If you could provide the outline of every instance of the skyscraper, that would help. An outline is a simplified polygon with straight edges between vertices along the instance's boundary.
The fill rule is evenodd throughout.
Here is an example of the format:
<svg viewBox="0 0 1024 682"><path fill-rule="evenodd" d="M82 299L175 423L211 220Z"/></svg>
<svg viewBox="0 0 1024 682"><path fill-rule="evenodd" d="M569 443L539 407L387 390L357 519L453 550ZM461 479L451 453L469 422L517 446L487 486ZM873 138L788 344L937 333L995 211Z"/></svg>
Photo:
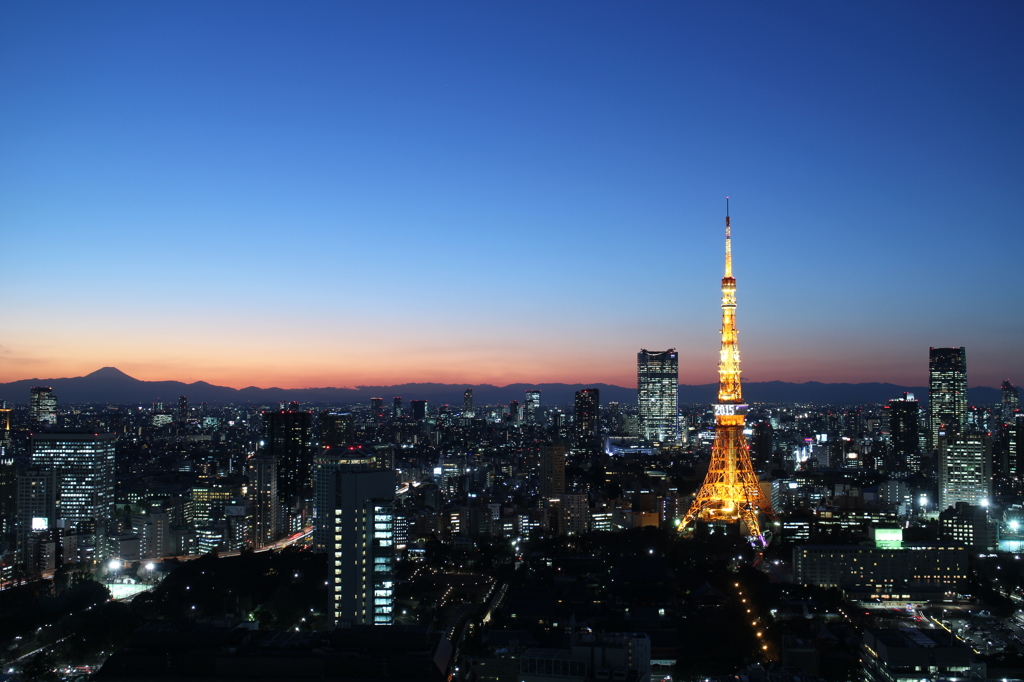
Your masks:
<svg viewBox="0 0 1024 682"><path fill-rule="evenodd" d="M424 420L427 418L428 410L428 401L424 400L411 400L411 415L414 420Z"/></svg>
<svg viewBox="0 0 1024 682"><path fill-rule="evenodd" d="M402 402L402 397L397 396L393 398L392 417L396 419L401 417L403 413Z"/></svg>
<svg viewBox="0 0 1024 682"><path fill-rule="evenodd" d="M531 424L535 424L540 423L541 390L527 390L525 400L524 415L526 423Z"/></svg>
<svg viewBox="0 0 1024 682"><path fill-rule="evenodd" d="M277 464L273 457L265 455L258 455L248 459L246 463L249 482L247 491L252 510L252 544L256 547L262 547L274 543L281 529L280 509L277 481Z"/></svg>
<svg viewBox="0 0 1024 682"><path fill-rule="evenodd" d="M331 531L325 535L324 542L331 568L331 602L329 606L333 625L390 625L393 620L394 505L395 489L395 476L392 470L375 470L356 464L323 471L317 482L317 497L332 500L327 507L324 522Z"/></svg>
<svg viewBox="0 0 1024 682"><path fill-rule="evenodd" d="M1001 421L1003 425L1013 425L1016 412L1019 406L1019 389L1008 380L1004 380L1001 385L1002 399L1002 408Z"/></svg>
<svg viewBox="0 0 1024 682"><path fill-rule="evenodd" d="M180 396L178 400L177 417L177 421L179 424L183 424L187 422L189 417L189 413L188 396Z"/></svg>
<svg viewBox="0 0 1024 682"><path fill-rule="evenodd" d="M52 426L57 424L57 398L52 393L52 387L31 387L30 392L29 418L32 426Z"/></svg>
<svg viewBox="0 0 1024 682"><path fill-rule="evenodd" d="M673 443L678 441L677 413L678 409L678 356L675 348L664 351L650 351L642 348L637 357L639 430L641 438L657 443Z"/></svg>
<svg viewBox="0 0 1024 682"><path fill-rule="evenodd" d="M474 412L473 395L473 388L468 388L464 391L463 412L463 416L472 417Z"/></svg>
<svg viewBox="0 0 1024 682"><path fill-rule="evenodd" d="M934 449L938 448L940 435L944 433L948 435L962 433L966 424L967 400L966 356L964 347L956 348L930 348L929 361L929 406L930 446Z"/></svg>
<svg viewBox="0 0 1024 682"><path fill-rule="evenodd" d="M991 441L988 435L967 434L967 435L955 434L940 437L939 476L939 510L942 511L961 502L973 505L987 505L992 498L992 458Z"/></svg>
<svg viewBox="0 0 1024 682"><path fill-rule="evenodd" d="M320 439L322 447L331 449L341 447L354 441L355 430L354 419L352 413L329 410L321 413L320 418Z"/></svg>
<svg viewBox="0 0 1024 682"><path fill-rule="evenodd" d="M1007 442L1009 475L1015 479L1020 480L1024 477L1024 414L1017 413L1013 422L1008 428L1008 444Z"/></svg>
<svg viewBox="0 0 1024 682"><path fill-rule="evenodd" d="M31 465L43 471L56 472L55 517L64 521L65 532L105 536L108 525L115 516L114 484L115 480L115 434L97 434L91 431L65 429L33 434L31 440ZM105 543L98 539L96 544L101 558L105 553Z"/></svg>
<svg viewBox="0 0 1024 682"><path fill-rule="evenodd" d="M548 444L540 446L540 496L545 499L565 493L565 471L566 449L563 444Z"/></svg>
<svg viewBox="0 0 1024 682"><path fill-rule="evenodd" d="M290 504L307 496L311 489L312 454L311 449L311 413L294 409L284 409L279 411L263 413L263 430L264 454L273 458L277 464L277 485L279 497L282 503Z"/></svg>
<svg viewBox="0 0 1024 682"><path fill-rule="evenodd" d="M904 393L902 398L891 399L883 409L889 435L889 456L885 469L890 473L897 471L916 472L920 470L920 435L919 404L912 393Z"/></svg>
<svg viewBox="0 0 1024 682"><path fill-rule="evenodd" d="M599 452L601 443L600 432L599 397L599 388L588 388L575 392L575 420L573 426L573 444L575 448L592 452Z"/></svg>

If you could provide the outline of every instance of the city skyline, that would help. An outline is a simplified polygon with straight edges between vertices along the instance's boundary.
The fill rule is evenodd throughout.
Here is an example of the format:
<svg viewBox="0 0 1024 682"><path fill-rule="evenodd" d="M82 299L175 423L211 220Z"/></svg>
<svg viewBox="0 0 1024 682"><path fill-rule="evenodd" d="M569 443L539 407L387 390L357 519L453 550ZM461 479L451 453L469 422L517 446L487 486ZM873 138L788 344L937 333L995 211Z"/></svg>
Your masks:
<svg viewBox="0 0 1024 682"><path fill-rule="evenodd" d="M713 384L716 371L718 244L726 194L731 196L746 381L927 383L929 347L967 347L970 387L1022 381L1024 362L1015 345L1024 329L1013 257L1021 248L1024 89L1023 8L1005 4L923 4L602 7L580 4L342 6L220 3L192 11L167 4L56 5L0 7L0 228L7 238L8 265L0 277L10 301L0 345L0 382L80 376L109 365L140 379L290 388L431 382L505 385L522 381L633 385L640 348L678 348L682 384Z"/></svg>

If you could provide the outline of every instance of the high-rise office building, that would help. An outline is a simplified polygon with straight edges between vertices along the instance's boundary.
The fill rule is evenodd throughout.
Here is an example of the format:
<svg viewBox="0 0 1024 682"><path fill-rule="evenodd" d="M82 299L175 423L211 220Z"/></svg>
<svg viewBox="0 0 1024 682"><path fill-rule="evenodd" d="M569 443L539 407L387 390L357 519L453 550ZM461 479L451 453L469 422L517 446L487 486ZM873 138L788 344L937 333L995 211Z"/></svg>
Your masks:
<svg viewBox="0 0 1024 682"><path fill-rule="evenodd" d="M246 462L249 481L247 490L252 512L252 546L261 547L274 543L281 530L281 511L277 486L277 463L273 457L264 454L251 457Z"/></svg>
<svg viewBox="0 0 1024 682"><path fill-rule="evenodd" d="M522 405L517 401L514 400L510 402L509 409L509 415L513 424L519 424L522 420Z"/></svg>
<svg viewBox="0 0 1024 682"><path fill-rule="evenodd" d="M328 410L320 413L320 441L322 447L331 449L338 448L353 442L355 438L355 429L354 418L351 413Z"/></svg>
<svg viewBox="0 0 1024 682"><path fill-rule="evenodd" d="M178 400L177 413L177 422L180 424L185 424L189 418L189 411L188 396L180 396Z"/></svg>
<svg viewBox="0 0 1024 682"><path fill-rule="evenodd" d="M929 361L929 382L930 444L933 449L938 447L940 435L944 433L948 435L963 433L966 424L967 402L967 376L965 347L955 348L930 348Z"/></svg>
<svg viewBox="0 0 1024 682"><path fill-rule="evenodd" d="M540 446L540 494L542 498L547 499L565 493L565 479L566 447L561 444L548 444Z"/></svg>
<svg viewBox="0 0 1024 682"><path fill-rule="evenodd" d="M354 464L323 472L318 478L317 497L332 500L325 511L324 522L331 531L324 537L324 548L328 555L331 583L329 611L334 625L390 625L393 621L394 504L395 490L395 476L392 470L371 469L363 465Z"/></svg>
<svg viewBox="0 0 1024 682"><path fill-rule="evenodd" d="M314 552L328 552L330 536L333 530L333 520L332 509L336 501L336 492L335 477L338 472L359 469L387 469L382 464L379 452L374 447L363 444L350 444L342 447L326 448L317 454L314 461L314 507L313 511L314 521L313 542Z"/></svg>
<svg viewBox="0 0 1024 682"><path fill-rule="evenodd" d="M99 526L105 526L114 516L115 434L97 434L91 431L69 429L33 434L31 441L31 460L34 467L58 472L57 518L65 520L65 530L91 533Z"/></svg>
<svg viewBox="0 0 1024 682"><path fill-rule="evenodd" d="M370 401L371 405L371 409L372 413L376 416L383 416L383 398L373 397Z"/></svg>
<svg viewBox="0 0 1024 682"><path fill-rule="evenodd" d="M426 420L428 413L428 400L411 400L411 415L414 420Z"/></svg>
<svg viewBox="0 0 1024 682"><path fill-rule="evenodd" d="M402 397L397 396L393 398L392 417L396 419L401 417L403 413L402 402Z"/></svg>
<svg viewBox="0 0 1024 682"><path fill-rule="evenodd" d="M1003 425L1014 425L1015 415L1019 407L1019 389L1008 380L1002 382L1001 388L1002 398L1001 421Z"/></svg>
<svg viewBox="0 0 1024 682"><path fill-rule="evenodd" d="M920 417L919 404L912 393L904 393L902 398L889 400L883 410L883 415L887 424L885 428L889 435L888 460L886 464L887 472L902 471L916 472L920 470Z"/></svg>
<svg viewBox="0 0 1024 682"><path fill-rule="evenodd" d="M663 351L649 351L643 348L637 355L639 430L641 438L657 443L673 443L678 441L677 411L678 405L678 355L675 349Z"/></svg>
<svg viewBox="0 0 1024 682"><path fill-rule="evenodd" d="M599 388L588 388L575 392L575 420L573 426L573 444L575 448L592 452L598 452L601 445L599 403Z"/></svg>
<svg viewBox="0 0 1024 682"><path fill-rule="evenodd" d="M992 498L992 455L991 440L988 435L972 434L961 435L941 436L939 443L939 510L942 511L961 502L973 505L987 506Z"/></svg>
<svg viewBox="0 0 1024 682"><path fill-rule="evenodd" d="M1014 421L1008 428L1008 461L1009 475L1018 480L1024 479L1024 413L1016 413Z"/></svg>
<svg viewBox="0 0 1024 682"><path fill-rule="evenodd" d="M277 485L280 501L284 504L290 504L309 495L312 485L311 478L312 472L311 427L312 417L310 412L296 409L285 409L274 412L263 412L263 450L261 454L274 458L277 464Z"/></svg>
<svg viewBox="0 0 1024 682"><path fill-rule="evenodd" d="M30 392L29 419L32 426L52 426L57 424L57 398L52 393L52 387L31 387Z"/></svg>
<svg viewBox="0 0 1024 682"><path fill-rule="evenodd" d="M57 502L60 484L60 472L57 468L30 467L16 476L16 543L18 563L30 568L33 562L30 552L29 538L33 532L43 532L57 527L58 522Z"/></svg>
<svg viewBox="0 0 1024 682"><path fill-rule="evenodd" d="M541 407L541 390L527 390L526 394L524 410L524 415L526 423L531 424L536 424L541 423L540 407Z"/></svg>
<svg viewBox="0 0 1024 682"><path fill-rule="evenodd" d="M473 393L473 388L468 388L464 391L463 410L463 416L472 417L474 412Z"/></svg>

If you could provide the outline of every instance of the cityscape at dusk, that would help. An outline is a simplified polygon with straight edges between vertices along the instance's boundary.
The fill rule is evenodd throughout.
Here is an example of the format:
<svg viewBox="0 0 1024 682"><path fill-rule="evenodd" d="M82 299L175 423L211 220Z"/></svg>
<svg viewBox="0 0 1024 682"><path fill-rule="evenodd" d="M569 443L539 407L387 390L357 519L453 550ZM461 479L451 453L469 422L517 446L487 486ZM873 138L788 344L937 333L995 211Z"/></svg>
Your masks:
<svg viewBox="0 0 1024 682"><path fill-rule="evenodd" d="M0 682L1024 682L1024 418L1020 254L1024 252L1024 4L884 3L285 2L0 3L0 224L4 237L5 324L0 329Z"/></svg>
<svg viewBox="0 0 1024 682"><path fill-rule="evenodd" d="M112 365L140 379L288 388L406 383L602 382L634 386L629 359L637 347L677 347L683 384L714 382L716 256L726 195L732 198L747 380L921 383L928 346L969 346L972 387L1022 375L1019 269L1024 161L1021 8L1017 3L792 3L779 8L723 3L655 3L639 8L578 3L468 4L215 3L199 7L108 2L100 5L7 3L0 9L0 224L9 260L1 276L10 301L0 344L0 380L70 378Z"/></svg>

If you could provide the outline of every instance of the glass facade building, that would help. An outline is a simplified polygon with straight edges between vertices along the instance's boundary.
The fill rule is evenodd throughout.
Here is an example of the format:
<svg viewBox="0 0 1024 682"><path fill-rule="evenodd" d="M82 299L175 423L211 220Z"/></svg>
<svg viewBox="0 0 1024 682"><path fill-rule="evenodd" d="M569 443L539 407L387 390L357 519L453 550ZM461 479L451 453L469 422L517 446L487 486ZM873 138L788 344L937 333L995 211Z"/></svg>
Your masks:
<svg viewBox="0 0 1024 682"><path fill-rule="evenodd" d="M663 351L649 351L643 348L637 355L639 435L645 440L657 443L673 443L678 441L677 406L678 396L678 355L675 349Z"/></svg>
<svg viewBox="0 0 1024 682"><path fill-rule="evenodd" d="M940 435L944 433L948 435L961 433L966 425L967 398L966 356L964 347L956 348L930 348L929 359L929 430L930 444L933 449L938 447Z"/></svg>

